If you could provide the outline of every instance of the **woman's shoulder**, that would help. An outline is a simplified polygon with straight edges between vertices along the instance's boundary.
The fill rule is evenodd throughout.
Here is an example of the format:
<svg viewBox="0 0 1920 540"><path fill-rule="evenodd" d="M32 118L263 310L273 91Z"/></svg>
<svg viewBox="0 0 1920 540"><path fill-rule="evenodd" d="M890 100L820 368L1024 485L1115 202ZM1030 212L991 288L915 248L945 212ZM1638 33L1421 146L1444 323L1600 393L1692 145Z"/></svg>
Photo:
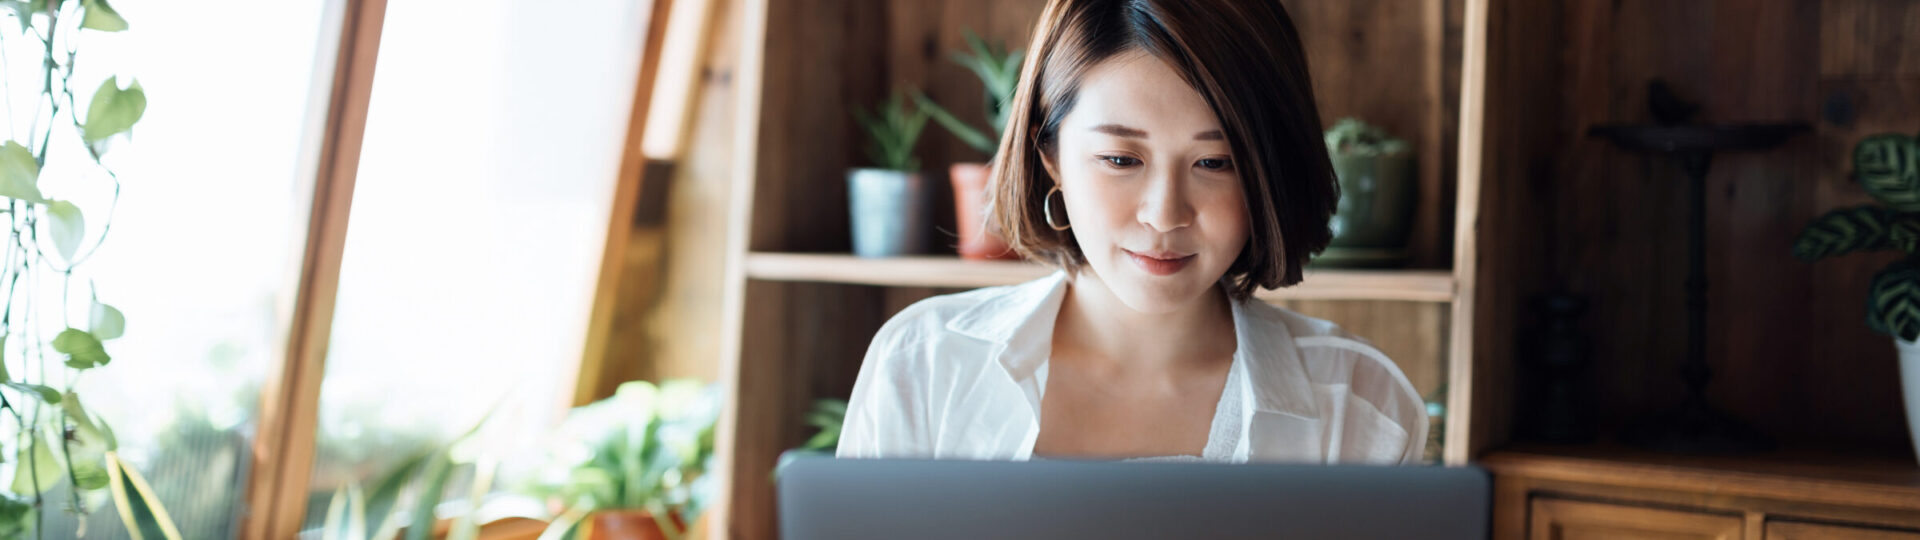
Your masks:
<svg viewBox="0 0 1920 540"><path fill-rule="evenodd" d="M877 334L875 338L898 337L931 337L946 332L949 325L988 301L1010 294L1023 285L1006 285L969 290L964 292L932 296L913 303L891 317Z"/></svg>
<svg viewBox="0 0 1920 540"><path fill-rule="evenodd" d="M1252 300L1246 302L1245 309L1251 322L1256 325L1255 331L1272 332L1284 330L1284 334L1291 337L1294 345L1304 353L1333 353L1337 351L1347 351L1373 361L1392 364L1391 360L1364 338L1351 333L1330 321L1306 315L1262 301Z"/></svg>
<svg viewBox="0 0 1920 540"><path fill-rule="evenodd" d="M1305 315L1264 302L1249 300L1247 310L1258 331L1269 332L1283 331L1291 340L1308 378L1317 384L1348 384L1358 396L1373 402L1401 401L1406 398L1419 399L1410 381L1397 364L1365 338L1351 333L1330 321Z"/></svg>

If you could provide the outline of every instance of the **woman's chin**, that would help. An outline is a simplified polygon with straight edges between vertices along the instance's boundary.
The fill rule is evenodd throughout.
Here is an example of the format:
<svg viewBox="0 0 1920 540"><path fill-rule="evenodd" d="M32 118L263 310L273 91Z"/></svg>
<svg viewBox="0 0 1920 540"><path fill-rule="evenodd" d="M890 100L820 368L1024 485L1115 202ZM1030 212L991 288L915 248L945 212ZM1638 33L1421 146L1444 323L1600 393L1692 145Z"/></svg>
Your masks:
<svg viewBox="0 0 1920 540"><path fill-rule="evenodd" d="M1140 272L1131 272L1119 279L1105 282L1113 295L1130 308L1140 313L1159 314L1170 313L1189 307L1195 299L1211 290L1214 280L1204 280L1196 279L1184 272L1174 275L1159 276Z"/></svg>

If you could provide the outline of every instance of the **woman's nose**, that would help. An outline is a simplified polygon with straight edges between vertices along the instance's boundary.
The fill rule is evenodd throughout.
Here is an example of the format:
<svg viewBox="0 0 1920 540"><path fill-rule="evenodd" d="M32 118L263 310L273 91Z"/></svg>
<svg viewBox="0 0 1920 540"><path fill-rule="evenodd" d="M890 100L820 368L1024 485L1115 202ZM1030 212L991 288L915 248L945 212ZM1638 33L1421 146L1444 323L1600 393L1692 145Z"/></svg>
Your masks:
<svg viewBox="0 0 1920 540"><path fill-rule="evenodd" d="M1146 185L1137 214L1138 221L1159 232L1168 232L1191 225L1196 213L1184 191L1184 182L1179 172L1167 171L1159 171Z"/></svg>

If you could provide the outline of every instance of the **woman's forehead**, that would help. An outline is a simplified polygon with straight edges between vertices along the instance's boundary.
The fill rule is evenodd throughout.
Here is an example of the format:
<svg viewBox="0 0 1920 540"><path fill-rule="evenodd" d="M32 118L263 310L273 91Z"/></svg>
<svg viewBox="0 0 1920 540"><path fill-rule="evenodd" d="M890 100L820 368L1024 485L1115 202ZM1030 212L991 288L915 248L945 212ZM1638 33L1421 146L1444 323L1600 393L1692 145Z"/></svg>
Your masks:
<svg viewBox="0 0 1920 540"><path fill-rule="evenodd" d="M1190 86L1172 66L1155 56L1139 51L1129 51L1111 57L1089 68L1079 86L1074 109L1063 122L1068 129L1085 130L1095 126L1116 125L1144 132L1150 139L1172 138L1187 139L1198 133L1220 130L1219 122L1201 94Z"/></svg>

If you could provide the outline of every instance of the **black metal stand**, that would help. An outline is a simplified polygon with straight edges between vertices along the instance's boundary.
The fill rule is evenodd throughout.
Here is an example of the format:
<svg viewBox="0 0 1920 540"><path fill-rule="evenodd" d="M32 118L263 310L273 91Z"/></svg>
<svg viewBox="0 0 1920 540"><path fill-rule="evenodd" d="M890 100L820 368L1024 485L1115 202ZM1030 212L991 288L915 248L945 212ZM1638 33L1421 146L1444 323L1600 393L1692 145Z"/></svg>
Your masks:
<svg viewBox="0 0 1920 540"><path fill-rule="evenodd" d="M1772 440L1745 423L1708 405L1704 392L1712 373L1705 359L1706 298L1705 248L1706 180L1714 151L1757 151L1779 146L1792 136L1810 129L1806 124L1761 124L1757 125L1708 126L1686 125L1600 126L1590 129L1590 135L1608 138L1624 149L1668 154L1678 160L1688 177L1688 273L1685 281L1688 338L1687 353L1680 370L1688 392L1678 410L1650 417L1628 427L1621 439L1631 444L1669 452L1700 454L1763 451L1772 448Z"/></svg>

